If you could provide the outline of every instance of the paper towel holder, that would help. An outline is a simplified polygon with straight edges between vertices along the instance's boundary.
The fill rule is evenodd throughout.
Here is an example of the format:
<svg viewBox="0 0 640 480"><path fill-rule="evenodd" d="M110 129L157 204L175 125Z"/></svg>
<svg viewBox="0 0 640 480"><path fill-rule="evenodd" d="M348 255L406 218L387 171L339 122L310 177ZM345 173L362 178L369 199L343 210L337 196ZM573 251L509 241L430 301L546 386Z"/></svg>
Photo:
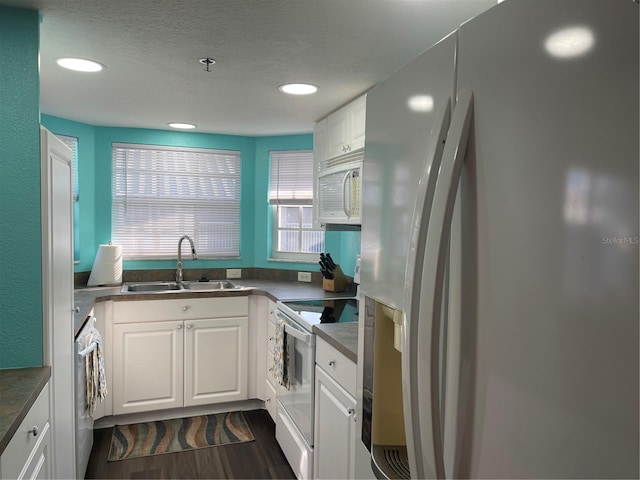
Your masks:
<svg viewBox="0 0 640 480"><path fill-rule="evenodd" d="M107 244L100 244L94 262L87 284L86 286L117 285L122 283L122 247L119 245L113 245L111 241Z"/></svg>

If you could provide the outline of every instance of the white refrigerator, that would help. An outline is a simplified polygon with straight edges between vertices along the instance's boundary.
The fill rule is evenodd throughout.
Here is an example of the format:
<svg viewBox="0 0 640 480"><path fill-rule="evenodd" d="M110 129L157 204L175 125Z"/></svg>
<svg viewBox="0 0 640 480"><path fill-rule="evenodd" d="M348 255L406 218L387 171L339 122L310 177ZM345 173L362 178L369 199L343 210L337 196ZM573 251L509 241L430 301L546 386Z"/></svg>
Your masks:
<svg viewBox="0 0 640 480"><path fill-rule="evenodd" d="M407 465L412 478L639 478L639 239L638 4L631 0L507 0L470 21L368 93L363 196L361 295L402 312L397 341L401 356L401 381Z"/></svg>

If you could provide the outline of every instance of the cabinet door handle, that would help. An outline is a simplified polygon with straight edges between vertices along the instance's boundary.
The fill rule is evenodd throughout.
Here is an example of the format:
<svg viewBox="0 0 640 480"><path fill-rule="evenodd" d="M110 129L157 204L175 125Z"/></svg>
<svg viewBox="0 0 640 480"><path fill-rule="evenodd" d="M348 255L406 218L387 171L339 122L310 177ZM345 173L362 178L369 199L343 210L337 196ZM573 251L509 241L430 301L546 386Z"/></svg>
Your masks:
<svg viewBox="0 0 640 480"><path fill-rule="evenodd" d="M347 412L349 416L354 414L355 413L355 409L350 407L347 410Z"/></svg>
<svg viewBox="0 0 640 480"><path fill-rule="evenodd" d="M182 329L183 325L182 324L178 324L176 328L178 329Z"/></svg>
<svg viewBox="0 0 640 480"><path fill-rule="evenodd" d="M271 335L268 340L271 341L275 340L274 339L273 335L272 337Z"/></svg>
<svg viewBox="0 0 640 480"><path fill-rule="evenodd" d="M187 329L192 329L192 324L187 324Z"/></svg>
<svg viewBox="0 0 640 480"><path fill-rule="evenodd" d="M328 362L329 366L335 366L335 361L333 360L331 360Z"/></svg>
<svg viewBox="0 0 640 480"><path fill-rule="evenodd" d="M34 426L33 428L29 430L29 434L30 432L35 438L38 435L39 431L37 426Z"/></svg>
<svg viewBox="0 0 640 480"><path fill-rule="evenodd" d="M189 310L190 308L190 306L188 305L186 305L182 307L182 311L185 312Z"/></svg>
<svg viewBox="0 0 640 480"><path fill-rule="evenodd" d="M271 401L271 398L267 398L266 401L268 403L272 402Z"/></svg>
<svg viewBox="0 0 640 480"><path fill-rule="evenodd" d="M80 308L79 306L75 306L73 310L73 312L77 314L78 313L80 313Z"/></svg>

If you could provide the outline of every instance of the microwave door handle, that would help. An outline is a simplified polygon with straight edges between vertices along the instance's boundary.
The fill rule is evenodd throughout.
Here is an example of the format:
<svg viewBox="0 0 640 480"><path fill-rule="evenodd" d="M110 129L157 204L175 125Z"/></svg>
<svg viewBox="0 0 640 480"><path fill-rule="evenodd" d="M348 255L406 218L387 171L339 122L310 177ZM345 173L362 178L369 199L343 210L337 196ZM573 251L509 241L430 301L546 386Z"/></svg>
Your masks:
<svg viewBox="0 0 640 480"><path fill-rule="evenodd" d="M348 170L346 174L343 179L342 192L342 207L344 212L347 217L351 217L350 209L347 209L346 191L347 181L350 177L351 173L352 170Z"/></svg>

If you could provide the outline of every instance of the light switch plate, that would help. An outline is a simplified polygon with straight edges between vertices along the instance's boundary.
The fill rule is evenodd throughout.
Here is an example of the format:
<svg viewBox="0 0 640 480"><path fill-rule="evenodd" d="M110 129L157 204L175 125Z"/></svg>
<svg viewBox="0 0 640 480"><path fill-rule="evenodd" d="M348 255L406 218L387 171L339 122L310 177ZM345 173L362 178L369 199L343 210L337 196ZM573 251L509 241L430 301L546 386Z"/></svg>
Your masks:
<svg viewBox="0 0 640 480"><path fill-rule="evenodd" d="M311 282L311 272L298 272L298 281L301 282Z"/></svg>
<svg viewBox="0 0 640 480"><path fill-rule="evenodd" d="M241 269L227 269L226 272L226 277L229 279L240 279L241 277Z"/></svg>

